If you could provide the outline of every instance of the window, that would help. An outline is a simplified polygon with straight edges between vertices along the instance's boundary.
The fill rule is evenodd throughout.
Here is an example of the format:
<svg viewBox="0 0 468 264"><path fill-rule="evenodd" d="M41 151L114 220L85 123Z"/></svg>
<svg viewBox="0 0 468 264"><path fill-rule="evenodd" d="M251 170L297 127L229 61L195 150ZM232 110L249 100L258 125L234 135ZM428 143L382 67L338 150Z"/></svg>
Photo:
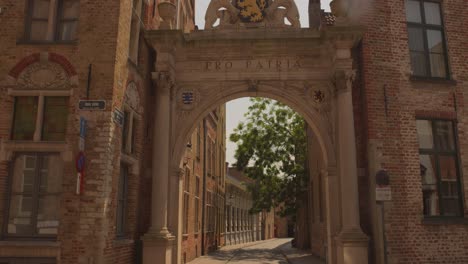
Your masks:
<svg viewBox="0 0 468 264"><path fill-rule="evenodd" d="M183 230L183 234L187 234L188 233L189 219L188 220L189 212L189 206L190 186L190 170L187 168L185 168L184 185L184 203L183 207L184 211L184 218L183 216L184 223Z"/></svg>
<svg viewBox="0 0 468 264"><path fill-rule="evenodd" d="M127 231L128 231L126 226L127 224L126 218L127 220L128 197L128 178L129 170L127 165L121 163L119 179L118 186L117 207L116 218L116 233L117 237L125 237Z"/></svg>
<svg viewBox="0 0 468 264"><path fill-rule="evenodd" d="M52 96L48 97L40 96L17 96L15 99L15 105L11 140L58 141L65 141L68 113L68 97Z"/></svg>
<svg viewBox="0 0 468 264"><path fill-rule="evenodd" d="M57 235L59 223L59 201L62 184L62 179L63 165L59 154L54 154L32 153L30 154L17 154L12 165L12 180L9 203L8 221L6 235L10 237L54 237Z"/></svg>
<svg viewBox="0 0 468 264"><path fill-rule="evenodd" d="M129 54L128 56L131 61L136 64L138 63L139 39L141 18L142 2L141 0L133 0L133 4L132 15L130 32L129 49Z"/></svg>
<svg viewBox="0 0 468 264"><path fill-rule="evenodd" d="M419 144L420 168L423 196L423 208L425 216L461 216L462 212L461 187L458 165L458 156L455 137L455 127L453 122L445 120L417 120L417 128Z"/></svg>
<svg viewBox="0 0 468 264"><path fill-rule="evenodd" d="M135 140L136 130L135 132L136 124L136 119L133 111L129 111L125 110L124 113L124 120L122 128L122 152L126 154L134 154L135 152L134 148L135 144Z"/></svg>
<svg viewBox="0 0 468 264"><path fill-rule="evenodd" d="M28 0L28 18L25 38L26 40L42 42L62 42L73 41L77 39L77 35L80 0Z"/></svg>
<svg viewBox="0 0 468 264"><path fill-rule="evenodd" d="M434 1L412 0L406 0L406 15L408 27L408 35L412 70L414 76L444 78L448 78L448 71L446 49L444 32L440 2Z"/></svg>

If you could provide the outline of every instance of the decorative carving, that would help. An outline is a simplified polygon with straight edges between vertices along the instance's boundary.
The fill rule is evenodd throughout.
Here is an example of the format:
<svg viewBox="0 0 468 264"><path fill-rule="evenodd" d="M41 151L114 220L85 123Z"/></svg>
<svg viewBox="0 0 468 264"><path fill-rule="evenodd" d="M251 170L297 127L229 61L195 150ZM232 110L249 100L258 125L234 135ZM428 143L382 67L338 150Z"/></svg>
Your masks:
<svg viewBox="0 0 468 264"><path fill-rule="evenodd" d="M205 29L224 28L234 27L242 23L253 23L258 26L265 26L288 27L289 25L285 24L284 20L287 19L291 25L291 27L300 28L299 13L294 0L211 0L206 12L205 19ZM219 26L214 26L219 18Z"/></svg>
<svg viewBox="0 0 468 264"><path fill-rule="evenodd" d="M323 91L319 90L315 90L314 93L314 101L317 103L322 103L324 101L325 97L325 95Z"/></svg>
<svg viewBox="0 0 468 264"><path fill-rule="evenodd" d="M336 17L336 21L335 24L338 23L338 24L343 23L347 21L348 12L349 8L349 4L347 0L333 0L330 4L330 6L332 14Z"/></svg>
<svg viewBox="0 0 468 264"><path fill-rule="evenodd" d="M228 24L235 24L238 22L238 18L240 11L232 5L230 0L211 0L206 12L205 19L205 29L213 29L216 22L219 17L220 21L220 26ZM222 9L224 10L219 10Z"/></svg>
<svg viewBox="0 0 468 264"><path fill-rule="evenodd" d="M164 95L170 95L173 85L174 87L174 82L172 77L170 73L169 72L161 71L162 72L157 72L152 74L153 76L153 81L154 81L157 88L163 96Z"/></svg>
<svg viewBox="0 0 468 264"><path fill-rule="evenodd" d="M137 84L136 83L132 81L127 86L126 93L125 91L124 101L129 107L136 111L137 111L140 104L140 100L138 91Z"/></svg>
<svg viewBox="0 0 468 264"><path fill-rule="evenodd" d="M178 106L181 111L190 111L194 109L198 104L200 101L200 95L197 89L180 89L177 93L176 97L177 103Z"/></svg>
<svg viewBox="0 0 468 264"><path fill-rule="evenodd" d="M259 81L257 80L248 80L248 91L251 92L257 92L258 90Z"/></svg>
<svg viewBox="0 0 468 264"><path fill-rule="evenodd" d="M351 91L354 80L356 75L356 71L354 70L337 70L334 75L332 81L335 87L335 91L337 92L344 91Z"/></svg>
<svg viewBox="0 0 468 264"><path fill-rule="evenodd" d="M38 62L32 64L25 69L19 76L17 80L17 85L19 89L38 90L57 90L70 89L71 85L67 74L61 66L55 63L45 62Z"/></svg>
<svg viewBox="0 0 468 264"><path fill-rule="evenodd" d="M158 11L162 21L161 21L159 29L164 29L169 30L174 29L174 22L176 17L177 9L175 5L173 3L169 2L160 2L158 5Z"/></svg>
<svg viewBox="0 0 468 264"><path fill-rule="evenodd" d="M269 6L266 10L266 19L268 25L277 26L287 26L284 22L285 17L288 20L292 27L297 28L301 27L299 18L300 18L297 6L293 0L274 0Z"/></svg>

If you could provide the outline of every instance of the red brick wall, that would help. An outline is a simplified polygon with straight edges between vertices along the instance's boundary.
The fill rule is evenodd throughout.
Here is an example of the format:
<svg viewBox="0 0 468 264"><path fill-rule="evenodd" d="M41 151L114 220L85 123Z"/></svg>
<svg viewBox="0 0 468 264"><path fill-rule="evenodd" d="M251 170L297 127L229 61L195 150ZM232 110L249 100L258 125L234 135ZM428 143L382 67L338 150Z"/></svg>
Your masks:
<svg viewBox="0 0 468 264"><path fill-rule="evenodd" d="M386 204L385 221L389 263L468 263L468 242L466 238L468 231L466 224L456 224L443 221L437 224L428 224L422 221L423 215L422 193L415 116L423 110L435 117L449 113L455 112L453 92L457 98L457 114L462 175L466 175L468 162L465 154L468 150L468 143L463 135L466 125L466 118L464 114L465 95L468 66L466 58L468 33L464 28L468 21L468 13L460 11L468 8L466 0L443 1L443 6L449 58L449 62L453 77L457 82L456 86L448 82L437 83L417 81L411 81L409 77L410 63L404 1L374 1L366 5L361 1L360 8L366 11L360 19L368 27L362 43L362 58L364 99L365 111L362 115L365 119L367 139L382 145L382 168L389 172L393 199ZM388 115L385 114L383 90L385 86L387 90L388 102ZM465 179L464 192L468 191ZM465 201L465 215L467 212Z"/></svg>

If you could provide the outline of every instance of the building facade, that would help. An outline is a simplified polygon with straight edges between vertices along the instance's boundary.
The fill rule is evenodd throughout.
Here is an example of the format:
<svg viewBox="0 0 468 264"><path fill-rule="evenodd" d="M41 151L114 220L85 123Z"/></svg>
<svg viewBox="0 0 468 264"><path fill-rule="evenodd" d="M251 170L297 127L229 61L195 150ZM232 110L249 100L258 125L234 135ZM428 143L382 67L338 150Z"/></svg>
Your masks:
<svg viewBox="0 0 468 264"><path fill-rule="evenodd" d="M268 212L264 211L253 215L250 211L253 205L251 190L248 189L249 184L253 184L255 182L234 167L228 167L226 181L226 204L225 217L226 221L225 226L225 234L226 245L234 245L274 238L273 227L274 229L275 221L274 212Z"/></svg>
<svg viewBox="0 0 468 264"><path fill-rule="evenodd" d="M221 1L213 1L207 11L207 30L194 31L194 1L164 1L4 0L0 2L0 178L0 262L12 264L28 262L72 264L105 263L179 263L225 244L223 157L218 166L187 159L187 143L201 121L212 139L222 138L211 110L227 101L245 96L264 96L280 100L302 114L311 128L309 147L311 179L307 201L301 220L308 221L310 249L331 263L363 264L368 263L468 263L467 190L466 90L468 83L467 4L465 0L438 1L412 0L333 0L333 14L321 14L319 1L312 1L309 10L311 28L299 29L297 11L291 1L278 10L279 1L272 1L265 21L252 24L251 18L236 19L237 6L217 6ZM188 193L188 212L198 196L201 222L190 222L184 231L184 193ZM198 192L196 177L208 177L208 166L212 174L203 182L207 190ZM195 235L196 228L210 230L203 240ZM219 140L210 148L222 152L224 141ZM292 26L283 25L286 16ZM223 18L217 29L214 21Z"/></svg>
<svg viewBox="0 0 468 264"><path fill-rule="evenodd" d="M223 228L224 196L226 171L224 162L225 158L225 130L226 132L225 106L223 105L212 111L197 125L193 134L192 134L185 153L182 164L184 172L183 187L183 212L182 219L183 223L182 240L182 262L185 263L215 250L224 245L224 232Z"/></svg>

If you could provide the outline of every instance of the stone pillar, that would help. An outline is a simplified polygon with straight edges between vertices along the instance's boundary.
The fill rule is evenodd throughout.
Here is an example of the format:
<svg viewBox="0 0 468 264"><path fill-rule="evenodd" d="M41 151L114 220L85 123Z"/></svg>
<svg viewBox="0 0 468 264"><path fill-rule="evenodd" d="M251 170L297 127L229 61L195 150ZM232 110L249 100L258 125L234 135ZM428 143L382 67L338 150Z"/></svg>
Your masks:
<svg viewBox="0 0 468 264"><path fill-rule="evenodd" d="M338 69L335 74L337 117L337 141L341 195L341 231L337 238L337 242L338 254L337 259L339 264L364 264L368 263L368 238L362 231L360 226L359 205L358 182L357 174L355 134L352 99L352 83L354 79L355 72L351 70L344 70ZM342 55L347 53L345 52L339 54Z"/></svg>
<svg viewBox="0 0 468 264"><path fill-rule="evenodd" d="M174 236L170 233L167 226L168 216L168 200L169 178L169 151L170 129L170 91L172 87L172 82L168 73L162 72L153 75L157 88L153 129L152 182L151 226L147 234L143 235L143 263L146 264L158 263L163 264L172 264L172 251L175 240Z"/></svg>

